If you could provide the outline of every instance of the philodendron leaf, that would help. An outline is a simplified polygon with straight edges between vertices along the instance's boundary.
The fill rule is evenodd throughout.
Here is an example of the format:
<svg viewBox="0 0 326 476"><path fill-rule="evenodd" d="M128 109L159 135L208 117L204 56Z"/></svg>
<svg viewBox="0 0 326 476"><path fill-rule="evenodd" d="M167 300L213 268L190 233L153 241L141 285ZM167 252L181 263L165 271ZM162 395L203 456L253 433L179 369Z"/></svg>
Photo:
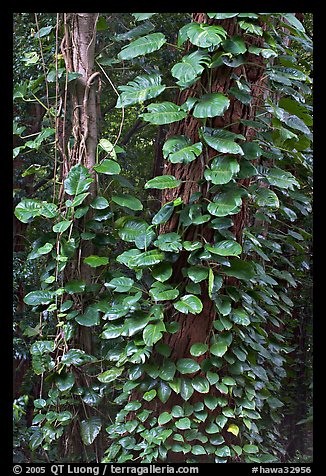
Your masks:
<svg viewBox="0 0 326 476"><path fill-rule="evenodd" d="M84 258L84 263L93 268L101 266L108 264L109 260L107 257L102 257L95 255L91 255L91 256Z"/></svg>
<svg viewBox="0 0 326 476"><path fill-rule="evenodd" d="M152 188L157 189L161 189L174 188L178 187L181 183L181 181L170 175L161 175L163 176L159 176L155 177L147 182L144 187L146 189Z"/></svg>
<svg viewBox="0 0 326 476"><path fill-rule="evenodd" d="M120 165L116 162L112 160L106 159L105 159L100 162L100 164L93 166L94 170L98 173L102 173L108 175L114 175L119 174L121 170Z"/></svg>
<svg viewBox="0 0 326 476"><path fill-rule="evenodd" d="M203 138L208 145L217 151L222 153L244 155L242 148L234 141L237 139L241 139L245 140L244 136L240 134L236 134L222 129L214 129L206 127L201 129Z"/></svg>
<svg viewBox="0 0 326 476"><path fill-rule="evenodd" d="M165 36L161 33L154 33L142 37L129 43L128 45L124 46L118 55L118 58L122 60L129 60L137 57L142 56L155 51L161 48L166 41Z"/></svg>
<svg viewBox="0 0 326 476"><path fill-rule="evenodd" d="M117 204L121 206L126 207L130 209L135 211L139 211L143 209L143 205L139 199L131 195L127 194L122 194L120 195L116 195L112 196L112 201Z"/></svg>
<svg viewBox="0 0 326 476"><path fill-rule="evenodd" d="M213 245L213 246L209 245L205 245L205 249L214 254L216 254L222 256L237 256L241 254L242 250L242 248L240 244L233 240L223 240Z"/></svg>
<svg viewBox="0 0 326 476"><path fill-rule="evenodd" d="M191 355L196 357L202 355L206 353L208 349L208 345L204 343L196 343L191 346L190 351Z"/></svg>
<svg viewBox="0 0 326 476"><path fill-rule="evenodd" d="M211 164L210 168L206 169L204 173L204 176L206 180L210 181L214 184L226 184L239 172L240 168L239 164L235 157L224 155L214 159Z"/></svg>
<svg viewBox="0 0 326 476"><path fill-rule="evenodd" d="M53 231L57 233L62 233L67 230L70 226L72 222L72 220L63 220L53 226Z"/></svg>
<svg viewBox="0 0 326 476"><path fill-rule="evenodd" d="M102 424L100 418L96 417L92 417L85 420L83 420L80 424L80 433L83 443L87 446L91 445L94 441L100 432L101 430Z"/></svg>
<svg viewBox="0 0 326 476"><path fill-rule="evenodd" d="M200 368L199 363L192 359L184 358L183 359L179 359L176 364L177 370L182 374L190 374L198 371Z"/></svg>
<svg viewBox="0 0 326 476"><path fill-rule="evenodd" d="M69 172L67 177L64 181L64 186L65 192L69 195L77 195L87 191L90 185L94 180L91 176L87 168L79 164L72 167Z"/></svg>
<svg viewBox="0 0 326 476"><path fill-rule="evenodd" d="M193 295L189 294L184 296L180 299L180 300L173 304L176 310L185 314L191 313L192 314L198 314L202 312L203 306L201 300L197 297Z"/></svg>
<svg viewBox="0 0 326 476"><path fill-rule="evenodd" d="M198 50L190 54L183 56L182 61L174 65L171 71L172 75L179 80L178 84L182 86L187 85L198 78L204 70L204 65L209 62L210 58L208 54L205 52Z"/></svg>
<svg viewBox="0 0 326 476"><path fill-rule="evenodd" d="M122 86L118 86L118 90L122 91L118 99L116 106L118 108L126 107L127 106L138 103L142 103L146 100L154 98L158 95L165 90L165 85L161 84L162 77L158 74L151 74L149 75L137 76L135 79Z"/></svg>
<svg viewBox="0 0 326 476"><path fill-rule="evenodd" d="M38 290L40 291L33 291L27 294L23 299L26 304L34 306L41 305L50 304L54 298L54 292L50 291L42 290Z"/></svg>
<svg viewBox="0 0 326 476"><path fill-rule="evenodd" d="M168 159L172 163L182 163L187 164L191 162L197 158L201 154L202 150L202 143L200 142L192 144L190 139L185 136L173 136L164 143L163 148L163 154L164 158Z"/></svg>
<svg viewBox="0 0 326 476"><path fill-rule="evenodd" d="M211 94L206 94L200 98L195 106L193 114L195 118L205 118L209 117L222 116L228 108L230 104L230 100L227 97L220 93L209 93Z"/></svg>
<svg viewBox="0 0 326 476"><path fill-rule="evenodd" d="M227 35L226 31L220 26L214 25L210 25L193 22L187 27L186 34L191 43L201 48L208 48L214 46L218 46Z"/></svg>
<svg viewBox="0 0 326 476"><path fill-rule="evenodd" d="M139 116L144 120L152 124L157 125L161 125L168 124L179 121L187 117L187 113L174 103L165 101L166 102L148 104L147 109L150 112L144 113Z"/></svg>

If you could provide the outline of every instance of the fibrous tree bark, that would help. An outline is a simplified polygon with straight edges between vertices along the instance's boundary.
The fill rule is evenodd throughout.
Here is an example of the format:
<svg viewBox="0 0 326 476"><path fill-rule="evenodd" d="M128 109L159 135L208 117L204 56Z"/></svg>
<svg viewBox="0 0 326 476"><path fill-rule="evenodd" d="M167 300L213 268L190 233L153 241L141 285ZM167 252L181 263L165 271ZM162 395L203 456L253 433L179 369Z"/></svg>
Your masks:
<svg viewBox="0 0 326 476"><path fill-rule="evenodd" d="M238 76L242 75L251 86L252 100L249 105L245 105L235 98L230 96L230 105L223 117L213 117L210 127L217 128L225 128L234 133L243 135L248 142L254 138L255 130L243 124L240 120L254 120L257 108L263 99L264 71L264 61L260 56L248 54L247 63L234 68L224 65L212 70L211 77L204 73L200 81L184 91L179 92L176 101L178 105L182 104L190 97L197 97L209 92L217 92L228 95L228 91L234 84L233 74ZM174 334L165 334L164 341L172 351L170 358L175 361L181 358L191 357L190 348L195 343L208 341L216 313L214 303L209 297L207 284L205 280L201 285L201 294L200 298L203 304L203 310L199 315L195 315L173 312L173 320L180 324L180 330ZM163 174L172 175L183 182L178 188L164 190L162 197L162 204L172 201L181 196L185 205L194 193L201 192L203 198L210 197L210 192L207 182L200 186L200 181L204 175L205 168L209 161L217 152L210 148L207 154L203 153L200 160L194 161L187 165L177 163L165 162ZM191 115L185 119L172 125L167 136L184 135L190 138L193 144L199 140L198 130L201 125L200 121ZM248 218L246 202L244 198L240 212L232 217L234 223L231 230L237 240L241 245L243 229ZM187 265L188 251L183 251L173 267L173 274L171 280L175 283L183 283L182 268ZM160 233L169 233L177 230L179 215L175 212L171 219L161 227ZM179 395L173 394L165 405L161 406L158 410L158 414L164 411L168 411L176 404L183 405L183 400ZM223 27L231 37L237 34L237 24L235 19L223 20ZM203 223L199 234L208 242L212 243L214 230ZM193 13L193 21L200 23L219 24L219 20L207 20L206 13ZM198 226L189 226L184 235L183 240L195 241L198 232ZM185 457L180 453L170 453L169 457L171 462L181 462ZM251 180L247 178L238 180L238 186L248 186ZM259 38L251 38L252 44L261 47L263 40ZM226 277L225 284L236 285L236 278ZM199 396L195 393L190 399L190 403L194 403ZM171 315L167 312L166 320L172 319ZM198 358L198 363L205 358L203 356ZM230 436L226 432L225 441Z"/></svg>

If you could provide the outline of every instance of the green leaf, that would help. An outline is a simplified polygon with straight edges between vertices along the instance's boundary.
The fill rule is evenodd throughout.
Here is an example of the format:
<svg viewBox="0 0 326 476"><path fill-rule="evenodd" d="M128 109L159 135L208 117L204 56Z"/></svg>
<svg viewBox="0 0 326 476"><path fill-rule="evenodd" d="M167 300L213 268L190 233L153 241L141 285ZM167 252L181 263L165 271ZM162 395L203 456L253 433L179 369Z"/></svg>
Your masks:
<svg viewBox="0 0 326 476"><path fill-rule="evenodd" d="M160 252L157 250L153 250L145 252L139 254L130 260L130 265L133 267L145 267L152 266L159 263L163 261L165 257L164 253Z"/></svg>
<svg viewBox="0 0 326 476"><path fill-rule="evenodd" d="M160 381L159 386L157 390L157 393L158 397L163 404L166 403L170 396L172 392L171 388L164 382L162 381Z"/></svg>
<svg viewBox="0 0 326 476"><path fill-rule="evenodd" d="M162 366L159 374L160 378L166 381L169 381L170 384L173 379L176 371L176 368L175 363L169 360L164 360L164 362ZM170 353L170 348L169 350L169 355Z"/></svg>
<svg viewBox="0 0 326 476"><path fill-rule="evenodd" d="M204 70L204 66L209 62L210 58L205 52L199 50L187 55L183 56L182 61L174 65L171 71L172 75L179 80L179 83L181 86L186 85L193 81L201 75Z"/></svg>
<svg viewBox="0 0 326 476"><path fill-rule="evenodd" d="M172 215L174 210L174 203L172 202L168 202L155 214L152 220L152 224L155 225L166 223Z"/></svg>
<svg viewBox="0 0 326 476"><path fill-rule="evenodd" d="M242 252L242 248L240 244L233 240L224 240L217 243L212 246L208 245L205 245L205 249L214 254L216 254L222 256L237 256L241 254Z"/></svg>
<svg viewBox="0 0 326 476"><path fill-rule="evenodd" d="M191 383L193 387L197 392L202 393L208 393L210 388L210 385L208 381L205 377L198 375L192 379Z"/></svg>
<svg viewBox="0 0 326 476"><path fill-rule="evenodd" d="M241 147L242 147L244 154L244 158L247 160L255 160L259 159L263 152L263 151L256 142L247 142L243 143Z"/></svg>
<svg viewBox="0 0 326 476"><path fill-rule="evenodd" d="M149 391L144 393L142 398L146 401L150 401L154 399L157 393L155 389L153 389Z"/></svg>
<svg viewBox="0 0 326 476"><path fill-rule="evenodd" d="M38 216L40 216L40 211L42 207L42 203L38 200L32 199L23 199L16 207L14 213L17 219L24 223L28 223L34 218Z"/></svg>
<svg viewBox="0 0 326 476"><path fill-rule="evenodd" d="M187 271L187 275L194 283L198 283L208 278L208 268L206 268L198 266L192 266L188 268L187 267L186 273Z"/></svg>
<svg viewBox="0 0 326 476"><path fill-rule="evenodd" d="M236 309L234 309L232 313L232 320L236 323L241 325L248 326L250 323L251 322L248 315L244 309L238 308Z"/></svg>
<svg viewBox="0 0 326 476"><path fill-rule="evenodd" d="M114 381L123 373L124 369L123 367L118 367L120 368L115 367L113 368L108 370L98 375L97 378L100 382L104 383L108 383Z"/></svg>
<svg viewBox="0 0 326 476"><path fill-rule="evenodd" d="M123 324L106 324L102 333L101 336L102 339L113 339L120 336L123 328L124 327Z"/></svg>
<svg viewBox="0 0 326 476"><path fill-rule="evenodd" d="M200 356L206 353L208 349L208 345L204 343L196 343L192 345L190 349L190 354L195 357Z"/></svg>
<svg viewBox="0 0 326 476"><path fill-rule="evenodd" d="M116 162L112 160L106 159L105 159L101 161L99 165L95 165L93 168L97 173L101 173L109 175L113 175L118 174L120 173L121 169L120 165Z"/></svg>
<svg viewBox="0 0 326 476"><path fill-rule="evenodd" d="M84 258L84 263L94 268L108 264L109 260L107 257L102 257L95 255L91 255L91 256Z"/></svg>
<svg viewBox="0 0 326 476"><path fill-rule="evenodd" d="M222 357L226 352L228 347L225 342L221 341L211 345L210 350L211 354L212 354L218 357Z"/></svg>
<svg viewBox="0 0 326 476"><path fill-rule="evenodd" d="M142 37L138 39L133 41L128 45L124 46L118 55L119 60L129 60L156 51L161 48L166 41L165 36L161 33L154 33Z"/></svg>
<svg viewBox="0 0 326 476"><path fill-rule="evenodd" d="M186 358L181 358L183 359L179 359L176 365L178 371L183 374L190 374L200 370L200 367L198 363L192 359Z"/></svg>
<svg viewBox="0 0 326 476"><path fill-rule="evenodd" d="M77 195L87 191L90 185L94 180L91 176L87 168L79 164L77 164L71 168L66 179L64 181L64 186L65 192L69 195Z"/></svg>
<svg viewBox="0 0 326 476"><path fill-rule="evenodd" d="M206 127L202 129L202 134L203 138L208 145L217 151L222 153L237 154L242 155L244 154L242 149L235 141L237 138L244 139L243 135L233 133L222 129L215 129Z"/></svg>
<svg viewBox="0 0 326 476"><path fill-rule="evenodd" d="M169 422L172 418L172 416L171 414L167 412L164 412L160 414L158 418L158 424L160 425L164 425Z"/></svg>
<svg viewBox="0 0 326 476"><path fill-rule="evenodd" d="M197 455L205 455L206 453L206 452L203 446L199 445L193 445L191 450L192 454Z"/></svg>
<svg viewBox="0 0 326 476"><path fill-rule="evenodd" d="M158 74L151 74L149 75L137 76L134 80L127 83L128 85L118 86L118 90L122 91L117 101L116 107L119 108L125 107L134 104L139 103L143 103L145 100L154 98L158 96L159 94L165 90L165 85L161 84L162 77Z"/></svg>
<svg viewBox="0 0 326 476"><path fill-rule="evenodd" d="M280 203L278 198L276 194L272 190L265 188L260 187L256 192L255 195L254 199L256 204L260 207L266 207L270 208L275 209L279 208Z"/></svg>
<svg viewBox="0 0 326 476"><path fill-rule="evenodd" d="M109 157L110 155L112 159L116 160L117 158L115 147L109 140L104 138L99 141L99 147L103 149L107 154Z"/></svg>
<svg viewBox="0 0 326 476"><path fill-rule="evenodd" d="M238 36L234 36L230 38L223 41L222 45L224 50L235 55L241 54L245 53L247 49L243 40L242 37Z"/></svg>
<svg viewBox="0 0 326 476"><path fill-rule="evenodd" d="M65 288L66 292L70 294L76 293L80 293L85 291L86 285L85 281L81 280L74 280L67 283L66 282Z"/></svg>
<svg viewBox="0 0 326 476"><path fill-rule="evenodd" d="M152 271L152 276L157 280L161 282L164 282L168 280L172 275L173 269L172 270L172 265L169 263L163 262L154 267Z"/></svg>
<svg viewBox="0 0 326 476"><path fill-rule="evenodd" d="M225 268L223 271L227 276L231 276L235 277L239 279L249 280L255 276L255 271L253 265L249 262L247 262L237 258L230 258L229 261L231 266L229 268Z"/></svg>
<svg viewBox="0 0 326 476"><path fill-rule="evenodd" d="M56 377L55 382L56 385L60 392L64 392L70 390L73 386L75 382L75 378L73 373L69 373L65 374L62 373Z"/></svg>
<svg viewBox="0 0 326 476"><path fill-rule="evenodd" d="M165 326L163 322L160 322L156 324L148 324L145 328L143 332L143 338L146 345L151 346L155 344L157 342L162 339L163 335L163 331L165 331Z"/></svg>
<svg viewBox="0 0 326 476"><path fill-rule="evenodd" d="M44 291L38 290L40 291L33 291L29 293L24 297L23 301L27 304L33 306L49 304L53 301L54 297L54 292L52 291Z"/></svg>
<svg viewBox="0 0 326 476"><path fill-rule="evenodd" d="M178 429L183 430L190 429L191 423L189 419L190 418L185 417L178 420L175 423L175 425Z"/></svg>
<svg viewBox="0 0 326 476"><path fill-rule="evenodd" d="M222 116L229 106L230 102L227 97L220 93L212 93L210 94L206 94L200 98L195 106L193 114L195 118L205 118L209 117Z"/></svg>
<svg viewBox="0 0 326 476"><path fill-rule="evenodd" d="M139 199L131 195L127 194L122 194L120 195L116 195L112 196L112 201L121 206L126 207L132 210L139 211L143 209L143 205Z"/></svg>
<svg viewBox="0 0 326 476"><path fill-rule="evenodd" d="M92 417L85 420L83 420L80 424L80 433L83 443L87 446L91 445L94 441L100 432L102 427L102 424L100 418L96 417Z"/></svg>
<svg viewBox="0 0 326 476"><path fill-rule="evenodd" d="M168 159L172 163L182 163L187 164L191 162L197 158L201 154L202 150L202 143L200 142L193 144L189 138L185 136L173 136L164 143L163 148L163 156Z"/></svg>
<svg viewBox="0 0 326 476"><path fill-rule="evenodd" d="M148 19L157 13L132 13L132 15L135 19L137 21L142 21Z"/></svg>
<svg viewBox="0 0 326 476"><path fill-rule="evenodd" d="M214 197L214 201L208 204L207 209L209 213L215 216L224 217L232 214L236 214L240 211L242 203L241 190L237 189L239 190L234 190L218 194L218 195Z"/></svg>
<svg viewBox="0 0 326 476"><path fill-rule="evenodd" d="M98 196L94 198L90 205L93 209L102 210L107 208L108 206L109 208L109 203L106 198L101 196Z"/></svg>
<svg viewBox="0 0 326 476"><path fill-rule="evenodd" d="M212 411L217 407L218 403L218 398L212 395L209 395L205 397L204 400L205 405Z"/></svg>
<svg viewBox="0 0 326 476"><path fill-rule="evenodd" d="M255 445L251 445L247 444L249 445L244 445L243 447L243 451L248 454L253 454L258 452L259 450L259 448Z"/></svg>
<svg viewBox="0 0 326 476"><path fill-rule="evenodd" d="M100 321L99 316L99 311L94 308L95 307L89 306L86 310L84 314L77 316L75 320L79 324L83 326L89 327L93 326L98 325Z"/></svg>
<svg viewBox="0 0 326 476"><path fill-rule="evenodd" d="M201 24L194 22L188 26L186 34L189 39L191 43L201 48L208 48L214 46L218 46L226 36L226 32L221 26L214 25Z"/></svg>
<svg viewBox="0 0 326 476"><path fill-rule="evenodd" d="M263 35L263 29L259 26L253 23L251 23L244 21L239 21L238 24L240 27L242 29L246 31L246 33L252 33L256 35L261 36Z"/></svg>
<svg viewBox="0 0 326 476"><path fill-rule="evenodd" d="M191 313L192 314L198 314L202 312L203 307L202 303L199 298L193 295L189 294L184 296L180 299L180 300L173 304L174 308L180 312L184 313L185 314Z"/></svg>
<svg viewBox="0 0 326 476"><path fill-rule="evenodd" d="M56 224L52 227L52 230L57 233L62 233L67 230L70 226L72 222L72 220L64 220Z"/></svg>
<svg viewBox="0 0 326 476"><path fill-rule="evenodd" d="M116 40L121 41L131 40L144 35L145 34L150 33L155 28L153 24L149 20L147 23L147 21L143 23L142 23L136 27L130 30L125 33L119 34L115 36ZM137 14L140 15L148 15L152 16L154 14Z"/></svg>
<svg viewBox="0 0 326 476"><path fill-rule="evenodd" d="M272 167L274 168L270 168L266 177L269 183L282 189L287 189L294 190L294 186L300 188L299 184L293 175L289 172L281 169L277 167Z"/></svg>
<svg viewBox="0 0 326 476"><path fill-rule="evenodd" d="M238 13L208 13L206 14L210 17L209 18L221 19L225 19L234 17L238 15Z"/></svg>
<svg viewBox="0 0 326 476"><path fill-rule="evenodd" d="M215 450L215 454L219 457L227 457L231 456L230 448L227 446L223 446L222 448L218 448Z"/></svg>
<svg viewBox="0 0 326 476"><path fill-rule="evenodd" d="M47 341L43 340L45 341L37 341L32 344L30 348L30 353L33 355L42 355L45 353L50 353L54 351L55 347L55 345L53 341Z"/></svg>
<svg viewBox="0 0 326 476"><path fill-rule="evenodd" d="M161 125L168 124L179 121L187 117L187 113L175 104L171 102L166 101L159 103L153 103L148 105L147 109L149 112L141 114L139 117L148 122L155 125Z"/></svg>
<svg viewBox="0 0 326 476"><path fill-rule="evenodd" d="M183 400L188 401L194 392L194 390L191 384L191 380L189 380L182 378L181 381L180 390L180 394Z"/></svg>
<svg viewBox="0 0 326 476"><path fill-rule="evenodd" d="M159 176L155 177L147 182L146 183L144 187L146 189L152 188L157 189L169 189L178 187L181 183L181 181L170 175L161 175L163 176Z"/></svg>
<svg viewBox="0 0 326 476"><path fill-rule="evenodd" d="M177 233L173 232L169 233L163 234L160 234L158 238L154 243L155 247L156 246L163 251L172 252L178 252L182 250L181 237Z"/></svg>
<svg viewBox="0 0 326 476"><path fill-rule="evenodd" d="M239 164L235 158L226 155L213 159L212 163L210 168L205 170L204 175L205 179L212 182L214 184L226 184L239 172L240 168Z"/></svg>
<svg viewBox="0 0 326 476"><path fill-rule="evenodd" d="M113 278L109 283L105 283L105 286L114 289L115 292L122 292L122 293L130 291L130 290L134 284L134 280L130 278L124 277L116 277L118 278Z"/></svg>
<svg viewBox="0 0 326 476"><path fill-rule="evenodd" d="M229 297L224 295L217 295L215 299L215 303L218 310L223 316L230 314L231 310L231 301Z"/></svg>
<svg viewBox="0 0 326 476"><path fill-rule="evenodd" d="M32 260L37 258L43 255L47 254L52 251L53 247L53 244L51 243L47 243L42 246L34 250L30 253L29 253L27 258L28 260Z"/></svg>

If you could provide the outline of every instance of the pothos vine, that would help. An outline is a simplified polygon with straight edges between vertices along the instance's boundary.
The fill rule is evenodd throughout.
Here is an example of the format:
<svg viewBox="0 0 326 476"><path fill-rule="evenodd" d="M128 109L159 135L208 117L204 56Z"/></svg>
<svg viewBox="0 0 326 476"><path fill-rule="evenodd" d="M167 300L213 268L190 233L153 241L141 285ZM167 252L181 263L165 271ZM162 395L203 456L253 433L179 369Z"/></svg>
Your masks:
<svg viewBox="0 0 326 476"><path fill-rule="evenodd" d="M27 224L39 216L52 225L46 242L36 243L28 259L41 259L45 267L40 279L42 288L26 295L24 301L47 319L51 333L55 328L55 339L43 333L31 346L34 373L45 377L47 384L35 405L31 448L50 447L78 417L76 399L95 409L102 396L115 394L114 403L120 408L111 426L101 413L91 416L86 409L79 428L85 445L93 444L104 425L111 441L102 462L148 462L176 460L190 462L264 462L281 461L284 451L278 429L284 404L278 396L285 375L284 364L291 349L285 337L284 321L293 313L289 287L296 287L298 260L295 265L286 257L304 250L297 241L305 232L296 227L297 213L307 214L310 210L309 197L302 192L310 164L311 114L304 97L309 97L309 71L296 62L296 50L284 43L285 36L302 48L309 48L309 40L300 21L293 14L207 13L205 21L186 24L178 31L178 47L188 44L186 54L171 69L171 80L187 99L179 105L164 99L166 88L159 72L139 75L125 85L119 85L118 110L146 102L146 111L141 114L143 120L155 125L165 125L196 118L198 122L198 141L184 134L170 136L162 146L165 164L178 164L178 176L165 173L148 181L144 188L164 191L163 205L148 222L142 217L143 203L127 192L113 193L104 182L107 178L120 181L119 149L106 138L100 139L97 150L99 162L90 170L79 161L71 167L63 183L65 194L69 197L62 206L35 199L24 199L15 208L16 217ZM231 131L233 122L221 127L213 126L216 119L225 117L230 107L249 106L252 102L252 83L245 70L249 55L261 58L254 66L264 69L255 118L237 120L252 131L245 135ZM177 359L171 358L170 337L180 332L180 323L173 318L181 313L194 322L203 318L208 301L213 316L212 327L203 340L193 343L186 354ZM161 49L167 42L162 32L129 36L131 41L121 49L117 60L129 61ZM74 337L79 326L90 328L100 341L94 356L79 347ZM212 72L225 67L229 68L231 86L224 92L212 89ZM183 171L191 167L201 171L196 181L197 190L185 199ZM233 227L235 219L243 210L246 202L245 227L238 233ZM91 242L94 253L81 257L78 251L84 241ZM80 272L80 260L90 268L90 280L84 280ZM98 195L88 198L95 173L99 184ZM70 282L64 281L64 271L69 262L75 271ZM208 77L208 87L199 98L195 87ZM134 14L136 21L144 21L153 14ZM83 373L88 387L79 386L79 373ZM99 76L97 72L90 76L89 85ZM163 97L163 102L147 102L159 96ZM231 21L234 34L227 33ZM203 306L203 289L208 297ZM71 411L60 409L70 404ZM89 99L85 89L84 104Z"/></svg>

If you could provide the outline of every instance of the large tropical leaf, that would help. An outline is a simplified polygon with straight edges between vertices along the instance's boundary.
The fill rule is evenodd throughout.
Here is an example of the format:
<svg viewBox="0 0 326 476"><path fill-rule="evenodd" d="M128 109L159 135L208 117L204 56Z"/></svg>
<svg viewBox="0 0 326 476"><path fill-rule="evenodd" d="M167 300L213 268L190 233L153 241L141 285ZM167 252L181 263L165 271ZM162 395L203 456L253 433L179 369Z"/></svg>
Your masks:
<svg viewBox="0 0 326 476"><path fill-rule="evenodd" d="M210 58L206 53L198 50L190 54L183 57L181 62L174 65L171 71L172 75L179 80L179 85L185 85L189 86L191 82L200 76L204 69L204 65L209 62Z"/></svg>
<svg viewBox="0 0 326 476"><path fill-rule="evenodd" d="M67 177L64 182L64 188L67 194L72 195L77 195L83 192L87 191L90 185L94 180L90 175L88 169L80 164L77 164L71 168L69 172Z"/></svg>
<svg viewBox="0 0 326 476"><path fill-rule="evenodd" d="M214 184L224 184L228 183L239 170L240 168L239 164L235 158L231 156L225 155L226 156L221 156L213 160L211 164L211 168L205 170L204 175L206 180L210 181Z"/></svg>
<svg viewBox="0 0 326 476"><path fill-rule="evenodd" d="M215 129L206 127L201 129L202 135L206 143L211 147L219 152L232 154L236 154L243 155L243 151L241 147L234 141L237 139L241 139L245 140L244 136L240 134L236 134L222 129Z"/></svg>
<svg viewBox="0 0 326 476"><path fill-rule="evenodd" d="M163 176L159 176L155 177L147 182L144 187L146 189L150 188L161 189L174 188L178 187L181 183L181 181L170 175L161 175Z"/></svg>
<svg viewBox="0 0 326 476"><path fill-rule="evenodd" d="M80 434L84 444L88 446L88 445L92 444L95 439L98 435L101 429L102 425L100 418L96 417L91 417L90 419L84 420L80 423Z"/></svg>
<svg viewBox="0 0 326 476"><path fill-rule="evenodd" d="M154 24L149 21L145 21L147 22L142 23L136 27L130 30L125 33L119 34L114 37L119 41L121 41L132 40L136 38L146 34L149 33L155 29Z"/></svg>
<svg viewBox="0 0 326 476"><path fill-rule="evenodd" d="M124 46L118 55L118 58L122 60L129 60L137 57L142 56L157 50L161 48L166 41L165 36L161 33L153 33L140 38L133 41L128 45Z"/></svg>
<svg viewBox="0 0 326 476"><path fill-rule="evenodd" d="M206 94L200 98L195 106L193 114L197 118L204 118L209 117L222 116L229 106L230 102L227 97L220 93L212 93L210 94Z"/></svg>
<svg viewBox="0 0 326 476"><path fill-rule="evenodd" d="M226 36L226 31L222 27L215 25L200 24L193 21L188 27L186 31L187 36L191 43L199 47L203 48L207 48L219 45Z"/></svg>
<svg viewBox="0 0 326 476"><path fill-rule="evenodd" d="M149 112L139 115L146 121L151 123L155 125L162 125L172 123L184 119L187 115L187 113L174 103L165 101L160 103L153 103L147 106L147 109Z"/></svg>
<svg viewBox="0 0 326 476"><path fill-rule="evenodd" d="M151 99L159 95L165 89L165 85L161 84L162 77L158 74L152 74L148 75L138 76L135 79L127 83L127 85L119 86L118 89L122 92L119 97L117 101L116 107L119 108L125 107L134 104L143 102L148 99Z"/></svg>
<svg viewBox="0 0 326 476"><path fill-rule="evenodd" d="M164 143L163 150L163 156L173 163L182 163L187 164L191 162L197 158L202 152L202 143L200 142L192 144L190 139L185 136L173 136Z"/></svg>
<svg viewBox="0 0 326 476"><path fill-rule="evenodd" d="M239 190L234 190L230 191L224 192L215 197L213 202L209 203L207 209L209 213L215 216L222 217L226 216L230 214L235 214L239 212L242 204L241 191Z"/></svg>

